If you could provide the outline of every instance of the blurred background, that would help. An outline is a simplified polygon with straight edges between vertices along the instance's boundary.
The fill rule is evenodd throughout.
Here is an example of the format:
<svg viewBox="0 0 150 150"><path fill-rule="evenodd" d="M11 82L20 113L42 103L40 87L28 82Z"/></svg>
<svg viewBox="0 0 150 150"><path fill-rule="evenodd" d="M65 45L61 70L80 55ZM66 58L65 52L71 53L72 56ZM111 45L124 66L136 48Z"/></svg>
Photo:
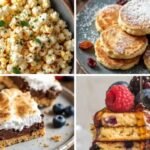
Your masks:
<svg viewBox="0 0 150 150"><path fill-rule="evenodd" d="M100 76L102 77L86 76L78 76L77 79L77 88L76 86L77 92L76 100L77 102L77 106L76 110L77 114L76 116L77 120L77 125L76 129L77 133L77 150L88 150L92 143L92 136L90 132L90 126L92 122L93 124L93 120L92 120L95 113L99 110L105 107L105 96L106 92L112 83L116 82L117 81L125 81L129 82L131 80L132 76L118 77L120 76L104 76L106 77Z"/></svg>

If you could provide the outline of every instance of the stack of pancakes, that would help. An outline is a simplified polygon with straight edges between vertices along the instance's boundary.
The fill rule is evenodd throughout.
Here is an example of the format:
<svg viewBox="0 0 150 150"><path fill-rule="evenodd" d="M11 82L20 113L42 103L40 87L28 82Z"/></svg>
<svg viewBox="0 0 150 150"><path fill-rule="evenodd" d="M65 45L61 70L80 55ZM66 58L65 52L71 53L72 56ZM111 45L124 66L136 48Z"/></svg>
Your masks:
<svg viewBox="0 0 150 150"><path fill-rule="evenodd" d="M92 128L93 136L94 140L92 145L91 150L99 150L97 149L104 150L110 150L108 149L115 150L125 150L129 149L136 150L149 150L150 148L150 112L144 108L136 108L133 112L117 113L112 112L106 108L104 108L104 109L96 113L94 117L94 125Z"/></svg>
<svg viewBox="0 0 150 150"><path fill-rule="evenodd" d="M96 56L98 61L106 67L110 69L117 69L126 70L131 68L137 64L138 64L141 57L144 53L143 59L144 58L145 65L146 65L149 70L150 68L150 49L146 47L148 46L148 40L146 36L148 34L150 34L150 10L149 12L150 5L150 1L148 0L132 0L123 6L117 4L113 4L105 7L99 11L97 16L96 19L96 27L97 31L101 31L101 35L99 39L98 38L95 44L95 50Z"/></svg>

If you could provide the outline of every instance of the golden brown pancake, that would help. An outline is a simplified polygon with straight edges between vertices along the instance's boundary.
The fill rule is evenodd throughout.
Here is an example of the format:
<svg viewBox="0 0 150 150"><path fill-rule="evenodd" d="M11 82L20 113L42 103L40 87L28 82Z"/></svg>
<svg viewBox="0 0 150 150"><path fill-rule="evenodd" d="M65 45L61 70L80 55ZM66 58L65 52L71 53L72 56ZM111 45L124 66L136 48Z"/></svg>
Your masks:
<svg viewBox="0 0 150 150"><path fill-rule="evenodd" d="M95 44L95 53L98 61L107 68L110 69L117 69L126 70L131 68L137 64L139 63L140 58L139 56L135 58L131 59L115 59L111 58L108 56L107 55L104 51L104 47L102 45L100 39L98 39Z"/></svg>
<svg viewBox="0 0 150 150"><path fill-rule="evenodd" d="M144 61L145 64L149 71L150 69L150 45L149 45L143 57Z"/></svg>
<svg viewBox="0 0 150 150"><path fill-rule="evenodd" d="M121 5L113 4L108 6L107 6L100 10L97 15L95 24L96 26L97 31L105 30L107 28L112 25L117 24L118 24L119 11L121 7Z"/></svg>
<svg viewBox="0 0 150 150"><path fill-rule="evenodd" d="M146 37L147 36L138 37L132 36L123 31L118 25L113 25L108 28L101 33L101 40L103 47L104 45L104 50L107 55L112 58L119 59L130 59L134 58L143 54L146 49L147 45L148 45L148 41Z"/></svg>
<svg viewBox="0 0 150 150"><path fill-rule="evenodd" d="M133 0L124 5L120 11L119 16L119 24L122 29L130 34L135 35L141 36L142 35L150 34L150 2L149 0Z"/></svg>

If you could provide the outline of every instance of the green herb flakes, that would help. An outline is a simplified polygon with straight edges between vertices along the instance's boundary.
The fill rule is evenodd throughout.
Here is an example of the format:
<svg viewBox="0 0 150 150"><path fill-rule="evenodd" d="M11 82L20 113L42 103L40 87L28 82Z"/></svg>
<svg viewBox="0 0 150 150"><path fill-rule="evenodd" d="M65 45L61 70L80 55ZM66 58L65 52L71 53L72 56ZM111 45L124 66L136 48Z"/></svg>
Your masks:
<svg viewBox="0 0 150 150"><path fill-rule="evenodd" d="M16 74L20 74L21 73L19 68L17 66L12 68L12 72Z"/></svg>

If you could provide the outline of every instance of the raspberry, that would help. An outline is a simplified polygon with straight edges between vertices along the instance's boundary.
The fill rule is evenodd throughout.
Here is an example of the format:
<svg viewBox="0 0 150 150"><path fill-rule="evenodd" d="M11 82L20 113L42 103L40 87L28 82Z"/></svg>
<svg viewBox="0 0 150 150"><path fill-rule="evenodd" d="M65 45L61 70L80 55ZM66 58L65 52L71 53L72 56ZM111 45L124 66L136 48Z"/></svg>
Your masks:
<svg viewBox="0 0 150 150"><path fill-rule="evenodd" d="M107 91L106 96L106 104L107 108L114 112L127 112L132 110L134 106L134 96L126 86L120 85L115 85L113 86Z"/></svg>

